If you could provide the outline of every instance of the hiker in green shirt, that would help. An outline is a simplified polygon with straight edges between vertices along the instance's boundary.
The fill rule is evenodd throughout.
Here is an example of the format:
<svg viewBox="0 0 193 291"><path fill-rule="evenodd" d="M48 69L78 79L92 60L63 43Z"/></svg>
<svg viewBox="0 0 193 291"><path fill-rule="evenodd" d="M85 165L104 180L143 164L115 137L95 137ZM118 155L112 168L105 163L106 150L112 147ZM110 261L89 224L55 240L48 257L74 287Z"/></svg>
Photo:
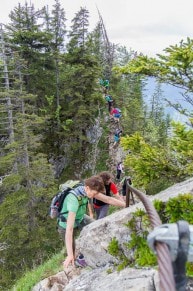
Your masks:
<svg viewBox="0 0 193 291"><path fill-rule="evenodd" d="M64 240L67 252L67 256L63 264L64 267L68 267L69 264L80 266L83 267L87 265L82 254L76 257L75 250L75 239L76 231L83 228L87 224L93 221L89 216L85 215L87 210L87 203L89 199L96 197L97 199L109 204L122 207L125 207L125 203L115 198L104 195L105 191L104 183L101 177L97 176L93 176L83 181L84 185L76 188L70 191L70 194L65 198L61 212L64 212L63 219L61 218L59 222L58 230ZM77 200L77 197L82 198Z"/></svg>

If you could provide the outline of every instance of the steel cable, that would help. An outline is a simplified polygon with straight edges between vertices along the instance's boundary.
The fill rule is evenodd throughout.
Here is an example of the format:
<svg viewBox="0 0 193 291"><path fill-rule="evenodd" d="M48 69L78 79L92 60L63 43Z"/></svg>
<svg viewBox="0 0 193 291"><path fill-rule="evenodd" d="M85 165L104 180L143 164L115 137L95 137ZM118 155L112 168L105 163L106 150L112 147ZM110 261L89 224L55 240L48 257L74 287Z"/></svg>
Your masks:
<svg viewBox="0 0 193 291"><path fill-rule="evenodd" d="M171 260L169 250L166 244L162 243L156 243L156 247L155 245L157 255L158 263L158 268L160 283L160 290L163 291L174 291L176 290L175 286L175 282L173 273L173 269ZM156 210L151 202L145 194L138 190L133 187L127 183L127 188L126 192L128 196L128 189L129 190L135 194L142 202L145 208L150 220L151 226L154 228L162 224L162 223L158 214Z"/></svg>

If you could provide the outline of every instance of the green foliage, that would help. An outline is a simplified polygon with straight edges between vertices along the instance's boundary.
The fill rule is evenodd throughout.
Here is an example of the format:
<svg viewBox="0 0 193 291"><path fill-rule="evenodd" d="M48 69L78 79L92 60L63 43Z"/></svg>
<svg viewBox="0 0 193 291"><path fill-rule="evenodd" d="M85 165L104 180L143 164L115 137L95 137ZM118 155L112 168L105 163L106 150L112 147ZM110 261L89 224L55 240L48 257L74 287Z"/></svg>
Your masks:
<svg viewBox="0 0 193 291"><path fill-rule="evenodd" d="M0 156L0 158L1 170L0 170L2 174L8 171L8 173L11 169L15 159L15 153L13 152L12 152L8 153L8 154L4 156Z"/></svg>
<svg viewBox="0 0 193 291"><path fill-rule="evenodd" d="M178 45L172 45L168 47L164 50L165 54L164 55L158 54L156 58L149 58L143 55L140 55L133 59L126 65L122 67L117 67L116 71L123 74L137 74L156 77L160 81L164 83L168 83L181 88L186 92L182 96L189 106L183 107L181 103L172 103L169 99L168 102L170 106L172 106L182 114L191 117L192 115L192 107L191 96L188 94L193 92L192 78L193 58L193 39L187 38L186 41L182 39Z"/></svg>
<svg viewBox="0 0 193 291"><path fill-rule="evenodd" d="M170 118L169 116L165 116L163 102L162 100L164 99L163 94L160 83L158 83L146 109L145 108L145 113L146 117L144 121L143 135L146 141L151 144L153 145L157 145L158 144L163 145L167 144L167 141L168 129L170 126Z"/></svg>
<svg viewBox="0 0 193 291"><path fill-rule="evenodd" d="M121 123L124 129L124 132L128 134L132 134L137 131L143 132L144 128L144 121L145 117L144 112L144 106L145 106L142 94L143 88L145 85L142 79L136 76L130 76L132 75L122 77L118 77L114 74L112 74L112 91L113 89L112 95L115 100L115 106L121 108L122 110Z"/></svg>
<svg viewBox="0 0 193 291"><path fill-rule="evenodd" d="M73 20L68 44L64 42L66 36L64 11L57 0L51 13L44 9L39 13L33 6L30 10L27 3L19 6L10 13L10 21L5 36L7 40L6 46L9 77L11 90L1 93L2 100L10 96L10 107L14 109L1 114L2 121L5 116L13 114L13 127L6 130L8 143L1 147L0 164L1 164L0 175L9 174L4 179L1 188L0 203L0 240L7 246L1 253L4 263L1 272L2 285L5 290L20 277L24 271L42 263L54 252L61 249L62 245L56 237L55 221L48 220L47 215L48 208L51 198L56 191L56 182L53 177L53 170L48 161L58 161L61 157L65 157L64 170L59 175L59 180L64 180L81 173L82 177L88 176L95 171L99 172L111 166L108 150L109 146L107 138L109 134L109 127L103 123L104 102L98 83L99 78L107 73L111 76L111 93L115 99L117 106L123 108L122 124L125 136L121 140L124 149L133 152L126 159L125 166L133 175L136 186L145 186L150 195L167 186L167 178L169 184L192 174L192 133L180 126L176 126L171 144L165 144L165 136L167 125L162 115L162 109L158 97L162 94L158 89L152 101L152 110L148 112L143 101L142 90L145 84L144 78L137 73L141 72L157 76L164 80L172 78L173 71L168 69L170 65L164 57L159 64L152 58L148 64L148 59L143 57L135 59L139 67L136 75L133 53L129 53L122 48L117 51L116 59L109 62L107 55L106 44L102 38L103 32L99 26L92 35L88 33L88 11L82 7ZM178 48L171 47L168 53L175 59L170 68L176 66L180 73L182 63L177 62L177 57L184 61L186 71L191 78L191 40L181 44L181 57L178 53ZM102 135L97 145L89 141L88 133L96 123L96 117L101 119L100 125L103 129ZM122 77L110 72L112 63L124 65L130 60L131 71ZM117 243L113 239L111 248L119 257L121 262L118 269L128 264L128 259L123 256ZM85 167L89 154L93 148L96 155L95 168L91 169ZM142 219L142 214L138 213L140 217L139 230L143 223L149 229L148 222ZM169 212L162 210L163 219L169 219ZM139 260L141 250L139 246L135 258ZM1 110L7 108L7 104L0 103ZM7 130L13 130L13 136L8 136ZM141 242L143 249L147 252L141 235ZM147 253L148 260L152 262L151 254ZM140 264L146 264L145 259L141 258ZM177 82L180 83L180 74L177 74ZM157 145L167 145L167 149ZM17 52L13 50L16 44ZM15 79L18 75L22 79ZM114 211L113 206L110 211Z"/></svg>
<svg viewBox="0 0 193 291"><path fill-rule="evenodd" d="M154 180L147 185L145 190L147 194L152 195L156 194L169 187L173 185L173 179L170 179L170 181L166 175L164 176L159 177L159 179Z"/></svg>
<svg viewBox="0 0 193 291"><path fill-rule="evenodd" d="M128 266L136 266L140 267L155 266L157 265L157 259L156 257L149 248L147 244L147 235L150 230L150 224L149 219L147 215L144 210L138 209L134 214L132 218L127 224L131 232L131 239L127 246L130 251L130 258L125 257L122 252L117 239L114 237L109 244L108 248L108 252L113 256L117 257L120 262L117 267L117 271L121 270ZM189 223L192 224L192 220L191 216L192 210L192 194L181 194L174 198L170 198L168 202L164 202L157 200L154 201L154 205L160 216L164 220L161 222L166 223L175 222L181 219L185 219L189 217ZM33 270L26 273L16 284L13 289L18 291L22 290L29 291L36 283L45 278L61 270L62 253L57 254L44 264ZM187 275L192 277L193 271L193 263L187 263ZM112 273L113 269L108 269L107 272L108 274ZM183 213L182 209L186 209L188 215Z"/></svg>
<svg viewBox="0 0 193 291"><path fill-rule="evenodd" d="M113 271L113 270L109 268L107 271L107 274L111 274Z"/></svg>
<svg viewBox="0 0 193 291"><path fill-rule="evenodd" d="M167 223L168 221L168 219L166 215L166 203L162 201L158 200L154 200L154 203L153 204L155 208L159 215L160 219L162 222L163 223Z"/></svg>
<svg viewBox="0 0 193 291"><path fill-rule="evenodd" d="M30 291L36 284L42 280L63 270L62 264L63 258L64 260L63 253L57 253L59 254L54 255L47 261L43 264L33 270L26 272L24 276L19 280L16 283L10 290L15 291Z"/></svg>
<svg viewBox="0 0 193 291"><path fill-rule="evenodd" d="M118 256L119 254L119 248L118 241L115 237L113 238L112 239L108 246L108 252L113 256Z"/></svg>
<svg viewBox="0 0 193 291"><path fill-rule="evenodd" d="M131 154L127 155L124 164L126 169L131 173L136 186L137 187L144 187L147 194L155 194L173 184L191 176L193 168L193 142L193 130L188 128L180 123L172 122L173 130L173 135L167 142L167 146L163 146L160 144L152 144L151 141L146 140L142 135L137 132L130 136L126 135L121 138L121 144L125 151L130 150Z"/></svg>
<svg viewBox="0 0 193 291"><path fill-rule="evenodd" d="M142 210L139 209L134 213L132 218L128 223L127 225L131 231L131 239L129 243L127 245L130 251L132 250L133 256L131 256L130 263L131 265L146 266L154 266L156 263L156 257L150 249L147 243L147 235L149 231L150 227L150 223L146 213Z"/></svg>
<svg viewBox="0 0 193 291"><path fill-rule="evenodd" d="M108 215L109 215L117 211L118 208L116 206L110 205L109 206Z"/></svg>
<svg viewBox="0 0 193 291"><path fill-rule="evenodd" d="M131 136L121 137L121 144L125 150L130 150L132 154L127 155L124 164L125 166L132 174L136 187L145 187L147 190L147 186L154 183L167 176L167 180L173 174L171 170L174 170L172 163L169 163L169 154L165 148L158 146L153 146L150 144L146 143L142 136L138 133L136 133ZM149 194L154 194L153 192Z"/></svg>
<svg viewBox="0 0 193 291"><path fill-rule="evenodd" d="M127 266L128 266L128 260L126 256L124 255L119 246L119 242L118 241L114 236L108 246L108 252L113 256L118 258L120 262L118 266L117 267L117 271L121 271L123 269Z"/></svg>
<svg viewBox="0 0 193 291"><path fill-rule="evenodd" d="M193 276L193 263L191 262L187 262L186 265L186 274L187 276L192 278Z"/></svg>
<svg viewBox="0 0 193 291"><path fill-rule="evenodd" d="M167 202L157 201L159 200L154 201L154 205L159 215L162 222L163 223L175 223L180 220L184 220L188 222L191 226L193 223L193 199L192 194L186 193L188 194L181 194L176 197L172 198L170 198ZM186 266L186 270L187 276L193 276L193 263L189 262L187 262Z"/></svg>
<svg viewBox="0 0 193 291"><path fill-rule="evenodd" d="M132 266L134 263L134 265L143 266L154 266L156 263L156 257L151 251L148 246L146 241L149 228L149 221L144 211L139 209L133 214L133 218L129 221L127 225L131 230L131 239L127 246L130 251L130 257L126 258L120 249L118 240L115 238L112 239L111 242L108 247L108 250L110 254L116 257L118 257L121 262L116 270L120 270L119 271L129 265ZM133 252L133 257L132 255Z"/></svg>
<svg viewBox="0 0 193 291"><path fill-rule="evenodd" d="M104 171L104 169L110 170L109 165L109 145L107 137L109 133L109 127L104 120L105 120L105 114L101 114L100 119L101 117L100 123L101 121L101 127L103 131L97 146L98 153L96 163L96 172L100 173L98 172Z"/></svg>
<svg viewBox="0 0 193 291"><path fill-rule="evenodd" d="M53 178L51 168L46 159L45 155L38 152L39 141L35 135L29 134L27 139L21 134L18 142L21 146L15 148L14 152L17 157L17 170L15 174L9 174L3 179L2 190L4 196L1 197L0 212L0 225L1 227L0 240L7 247L1 253L1 257L3 261L1 272L1 287L7 289L10 283L12 284L19 278L20 278L25 270L38 265L46 259L53 252L62 246L56 243L52 236L56 231L53 222L47 220L48 209L53 191L55 192ZM25 132L28 133L28 123L26 123ZM23 126L19 125L18 132Z"/></svg>
<svg viewBox="0 0 193 291"><path fill-rule="evenodd" d="M52 35L51 30L43 29L42 24L42 19L45 15L45 9L41 9L41 13L37 13L34 6L29 7L26 1L25 5L18 4L18 5L10 14L10 19L9 24L7 28L9 40L13 45L17 46L17 53L22 61L22 65L20 61L20 67L22 68L23 74L29 76L24 78L23 83L28 89L31 93L35 91L38 96L38 104L42 106L43 98L44 94L48 95L52 95L54 92L53 87L55 74L53 69L54 65L54 61L49 52L51 42L53 43ZM35 86L36 90L33 90ZM53 71L50 70L51 67Z"/></svg>
<svg viewBox="0 0 193 291"><path fill-rule="evenodd" d="M54 96L49 96L45 95L45 98L48 103L49 107L50 106L53 104L54 100Z"/></svg>
<svg viewBox="0 0 193 291"><path fill-rule="evenodd" d="M149 224L149 220L146 213L142 210L137 210L133 215L132 219L128 222L127 226L131 229L131 239L128 244L128 248L133 251L134 254L130 264L134 264L140 266L155 266L157 262L157 259L153 253L149 248L147 244L147 235L150 229ZM176 197L171 198L166 202L164 202L157 200L154 201L154 205L163 223L175 223L180 220L186 220L189 224L193 224L193 203L193 199L192 194L181 194ZM192 263L187 263L187 274L192 276L193 272L192 271ZM183 210L186 209L186 211Z"/></svg>
<svg viewBox="0 0 193 291"><path fill-rule="evenodd" d="M148 266L155 266L157 262L157 260L155 255L150 249L147 243L147 238L145 234L144 233L141 237L139 234L134 233L133 232L131 236L131 240L128 244L128 248L131 250L132 249L134 253L133 258L133 264L141 267Z"/></svg>
<svg viewBox="0 0 193 291"><path fill-rule="evenodd" d="M0 205L0 224L1 226L0 241L4 243L6 247L5 249L1 251L1 258L3 262L1 269L1 286L5 289L9 288L9 284L14 282L21 277L25 270L29 270L34 266L36 266L45 261L52 253L61 249L61 241L54 239L57 235L56 226L56 222L49 219L47 214L52 194L48 196L47 191L51 191L51 188L45 189L38 187L37 188L33 186L31 192L23 189L12 193L12 195L8 195Z"/></svg>
<svg viewBox="0 0 193 291"><path fill-rule="evenodd" d="M173 223L178 221L179 220L184 220L188 222L189 224L193 224L193 199L192 194L181 194L174 198L170 199L169 200L166 205L165 211L165 215L168 220L168 222Z"/></svg>
<svg viewBox="0 0 193 291"><path fill-rule="evenodd" d="M127 257L123 256L121 258L121 263L117 266L117 270L118 272L122 270L128 266L129 265Z"/></svg>
<svg viewBox="0 0 193 291"><path fill-rule="evenodd" d="M193 167L193 130L186 127L187 126L178 122L172 122L173 130L173 135L170 141L170 146L172 151L175 152L176 158L178 162L178 167L180 172L179 175L183 177L187 177L192 175Z"/></svg>
<svg viewBox="0 0 193 291"><path fill-rule="evenodd" d="M56 110L55 115L56 120L59 122L60 120L59 116L60 117L61 106L59 105Z"/></svg>

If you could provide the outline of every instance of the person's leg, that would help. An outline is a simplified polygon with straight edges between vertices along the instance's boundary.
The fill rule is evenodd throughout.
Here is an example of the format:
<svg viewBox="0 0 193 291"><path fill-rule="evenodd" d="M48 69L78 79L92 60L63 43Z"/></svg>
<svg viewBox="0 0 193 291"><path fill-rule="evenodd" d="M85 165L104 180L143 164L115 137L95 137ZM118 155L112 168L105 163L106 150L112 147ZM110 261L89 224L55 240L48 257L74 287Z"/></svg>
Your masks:
<svg viewBox="0 0 193 291"><path fill-rule="evenodd" d="M98 220L100 213L100 208L95 208L96 218Z"/></svg>
<svg viewBox="0 0 193 291"><path fill-rule="evenodd" d="M63 243L65 247L65 237L66 229L62 228L63 227L58 226L58 231L59 235L63 242Z"/></svg>
<svg viewBox="0 0 193 291"><path fill-rule="evenodd" d="M81 222L78 227L78 228L80 231L84 228L83 227L93 222L94 221L96 220L92 218L86 214L84 214L83 220Z"/></svg>
<svg viewBox="0 0 193 291"><path fill-rule="evenodd" d="M83 219L84 223L84 225L87 225L93 222L94 221L96 220L93 218L92 218L86 214L85 214Z"/></svg>
<svg viewBox="0 0 193 291"><path fill-rule="evenodd" d="M99 214L98 219L101 219L107 216L109 205L107 204L105 205L104 205L100 207L100 211Z"/></svg>
<svg viewBox="0 0 193 291"><path fill-rule="evenodd" d="M120 180L121 170L117 169L117 173L116 178L118 180Z"/></svg>
<svg viewBox="0 0 193 291"><path fill-rule="evenodd" d="M110 114L111 111L111 102L108 101L108 110Z"/></svg>

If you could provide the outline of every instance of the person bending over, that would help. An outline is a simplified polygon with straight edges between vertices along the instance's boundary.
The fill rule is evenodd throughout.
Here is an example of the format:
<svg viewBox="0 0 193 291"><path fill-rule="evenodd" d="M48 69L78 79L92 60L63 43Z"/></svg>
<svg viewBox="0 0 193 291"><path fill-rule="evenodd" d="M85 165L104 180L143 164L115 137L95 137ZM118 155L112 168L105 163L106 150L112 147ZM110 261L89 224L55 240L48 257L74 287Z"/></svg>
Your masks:
<svg viewBox="0 0 193 291"><path fill-rule="evenodd" d="M99 175L103 180L106 192L106 196L110 197L112 193L118 200L123 202L124 200L119 194L118 190L116 186L112 181L112 175L108 172L104 171L104 172L99 173ZM93 207L95 211L96 215L96 219L100 219L105 217L108 214L109 204L95 198L93 200Z"/></svg>
<svg viewBox="0 0 193 291"><path fill-rule="evenodd" d="M85 215L87 210L87 203L89 199L98 198L96 199L112 205L123 207L125 207L125 202L116 199L105 195L105 189L103 179L99 176L93 176L89 178L84 180L84 184L70 191L70 192L65 199L63 205L61 212L64 213L62 218L58 221L58 230L64 241L66 247L67 255L66 259L63 263L64 268L68 267L70 264L79 266L83 267L87 265L82 254L76 255L75 248L75 235L77 234L77 230L81 229L87 224L93 221L87 216ZM74 190L81 198L81 203L74 194Z"/></svg>

